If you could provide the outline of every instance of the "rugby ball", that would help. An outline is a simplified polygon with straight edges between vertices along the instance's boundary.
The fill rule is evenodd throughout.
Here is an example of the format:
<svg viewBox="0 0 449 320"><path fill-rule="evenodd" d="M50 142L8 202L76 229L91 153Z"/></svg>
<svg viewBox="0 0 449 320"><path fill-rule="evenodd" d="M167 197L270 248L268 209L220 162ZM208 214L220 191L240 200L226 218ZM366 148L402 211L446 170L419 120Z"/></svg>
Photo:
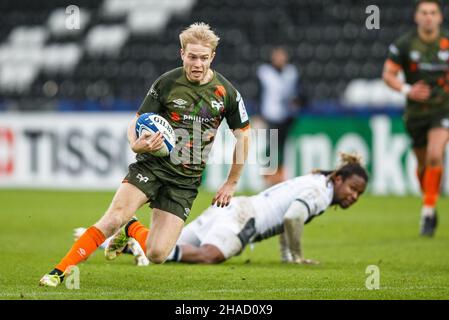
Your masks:
<svg viewBox="0 0 449 320"><path fill-rule="evenodd" d="M158 150L150 153L153 155L159 157L163 157L168 156L175 145L175 134L173 129L169 122L166 119L159 115L154 113L144 113L138 117L135 129L138 138L145 130L153 134L161 131L164 139L164 143L162 147Z"/></svg>

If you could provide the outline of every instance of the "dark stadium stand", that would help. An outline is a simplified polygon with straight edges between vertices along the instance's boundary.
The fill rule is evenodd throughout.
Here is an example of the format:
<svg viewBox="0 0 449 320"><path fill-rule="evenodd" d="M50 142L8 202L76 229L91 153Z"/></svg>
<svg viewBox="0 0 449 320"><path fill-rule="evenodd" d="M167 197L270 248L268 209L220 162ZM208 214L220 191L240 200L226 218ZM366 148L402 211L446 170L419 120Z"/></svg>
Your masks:
<svg viewBox="0 0 449 320"><path fill-rule="evenodd" d="M273 45L285 45L291 53L292 60L301 70L304 89L311 101L338 101L349 81L355 78L372 79L380 77L387 49L392 40L412 25L413 6L400 1L376 0L375 4L381 9L381 30L366 30L365 25L367 1L342 0L337 3L327 0L226 0L218 1L196 0L161 1L148 0L142 9L142 0L125 1L115 0L79 0L75 1L55 0L34 1L30 0L2 0L0 6L0 110L133 110L158 75L180 65L178 35L183 28L196 21L208 22L222 38L214 64L215 68L236 84L250 106L254 104L257 93L255 70L260 63L266 60ZM82 11L82 30L64 30L65 7L75 3Z"/></svg>

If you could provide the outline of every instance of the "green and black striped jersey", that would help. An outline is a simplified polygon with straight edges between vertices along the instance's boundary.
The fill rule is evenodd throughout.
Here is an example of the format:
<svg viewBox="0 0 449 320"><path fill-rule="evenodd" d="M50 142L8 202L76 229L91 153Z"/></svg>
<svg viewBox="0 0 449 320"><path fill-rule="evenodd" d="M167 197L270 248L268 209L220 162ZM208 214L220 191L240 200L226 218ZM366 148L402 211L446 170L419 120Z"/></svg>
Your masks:
<svg viewBox="0 0 449 320"><path fill-rule="evenodd" d="M190 82L187 78L182 66L166 73L155 81L139 109L138 114L153 112L159 114L169 121L175 132L177 139L176 147L172 152L171 156L159 158L146 154L137 155L137 160L149 159L160 162L163 166L183 176L200 176L205 167L208 155L218 128L224 118L231 129L245 129L249 127L249 118L242 98L237 90L222 75L215 71L213 78L209 83L202 85ZM178 161L172 161L175 157ZM182 159L180 164L178 159Z"/></svg>
<svg viewBox="0 0 449 320"><path fill-rule="evenodd" d="M388 59L401 67L404 72L407 83L412 84L418 81L422 80L431 87L431 95L427 102L419 102L411 100L407 100L406 116L413 117L442 111L449 110L449 31L445 30L441 30L440 35L434 42L428 43L421 40L416 29L398 38L389 48Z"/></svg>

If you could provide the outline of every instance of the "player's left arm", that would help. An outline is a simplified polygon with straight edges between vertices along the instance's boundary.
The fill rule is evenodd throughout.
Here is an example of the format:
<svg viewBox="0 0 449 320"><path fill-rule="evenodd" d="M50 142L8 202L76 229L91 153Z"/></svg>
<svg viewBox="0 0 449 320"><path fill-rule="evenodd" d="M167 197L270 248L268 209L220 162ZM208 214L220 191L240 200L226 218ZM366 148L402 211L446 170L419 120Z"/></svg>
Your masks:
<svg viewBox="0 0 449 320"><path fill-rule="evenodd" d="M220 188L212 200L212 205L216 204L220 207L224 207L229 205L243 170L244 164L247 160L250 141L249 118L244 105L243 99L238 91L230 87L226 91L230 94L226 96L225 113L225 117L229 127L233 131L236 141L234 148L232 165L226 181Z"/></svg>
<svg viewBox="0 0 449 320"><path fill-rule="evenodd" d="M234 148L232 165L226 181L225 182L218 191L213 199L212 204L217 204L217 206L222 207L228 206L230 202L242 173L244 165L247 159L250 140L250 136L249 131L247 126L246 128L233 130L233 133L236 139L236 142Z"/></svg>
<svg viewBox="0 0 449 320"><path fill-rule="evenodd" d="M287 262L298 264L317 264L320 262L309 259L305 259L303 256L301 242L305 222L306 222L309 216L309 208L307 204L303 201L295 200L289 207L284 217L284 231L287 242L287 246L291 253L292 260Z"/></svg>

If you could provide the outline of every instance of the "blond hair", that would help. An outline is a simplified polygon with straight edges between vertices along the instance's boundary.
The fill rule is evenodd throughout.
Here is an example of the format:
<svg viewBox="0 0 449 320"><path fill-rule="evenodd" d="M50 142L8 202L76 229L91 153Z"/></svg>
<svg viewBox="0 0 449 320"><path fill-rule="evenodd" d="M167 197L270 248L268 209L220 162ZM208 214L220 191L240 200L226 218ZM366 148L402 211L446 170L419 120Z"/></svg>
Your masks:
<svg viewBox="0 0 449 320"><path fill-rule="evenodd" d="M220 39L211 29L209 25L205 23L201 22L197 22L192 24L187 28L181 32L179 36L182 50L184 49L188 43L195 44L204 44L208 46L212 49L212 52L214 52L217 46Z"/></svg>

